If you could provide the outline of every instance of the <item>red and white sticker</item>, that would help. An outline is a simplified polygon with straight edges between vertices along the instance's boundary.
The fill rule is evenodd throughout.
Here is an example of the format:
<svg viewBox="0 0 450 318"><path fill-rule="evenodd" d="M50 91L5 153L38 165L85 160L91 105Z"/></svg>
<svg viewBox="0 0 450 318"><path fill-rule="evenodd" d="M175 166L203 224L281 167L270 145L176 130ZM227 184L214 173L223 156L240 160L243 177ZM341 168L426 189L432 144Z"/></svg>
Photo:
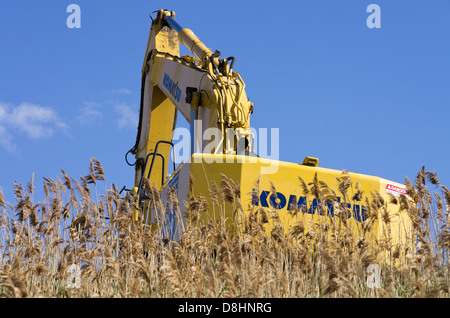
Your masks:
<svg viewBox="0 0 450 318"><path fill-rule="evenodd" d="M403 194L403 195L407 196L407 192L406 189L392 184L387 184L386 187L386 192L398 197Z"/></svg>

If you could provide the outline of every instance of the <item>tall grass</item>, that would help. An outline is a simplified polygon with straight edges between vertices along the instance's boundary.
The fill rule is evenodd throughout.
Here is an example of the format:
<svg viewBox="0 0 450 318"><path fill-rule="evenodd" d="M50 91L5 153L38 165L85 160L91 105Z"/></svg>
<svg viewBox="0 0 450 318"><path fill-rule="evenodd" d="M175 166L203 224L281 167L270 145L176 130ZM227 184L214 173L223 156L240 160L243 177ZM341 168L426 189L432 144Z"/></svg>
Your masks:
<svg viewBox="0 0 450 318"><path fill-rule="evenodd" d="M276 211L255 206L242 207L239 185L224 176L221 184L210 189L210 198L189 196L184 232L179 242L169 242L141 223L133 220L136 199L129 195L121 196L114 185L107 190L103 169L99 161L92 158L88 174L78 180L69 178L63 170L61 178L43 180L45 199L34 203L35 180L31 179L25 187L16 183L14 187L16 204L7 203L0 191L0 296L6 297L246 297L449 297L449 232L450 190L440 184L435 173L421 169L414 182L405 180L410 200L392 197L391 201L397 205L401 213L407 213L413 221L413 237L414 247L404 251L404 260L397 265L378 263L378 256L390 251L390 244L369 244L364 233L369 233L374 221L389 223L389 219L379 216L387 203L376 195L370 203L371 214L362 225L361 237L354 235L344 218L323 216L320 222L302 218L302 211L290 210L299 220L286 229L280 221ZM235 209L235 222L230 223L220 218L212 218L205 215L209 205L222 212L226 201ZM316 180L310 184L301 183L302 190L330 197L327 185ZM377 264L381 270L379 289L367 283L371 273L367 270L371 264ZM158 192L147 182L154 206L163 211ZM173 195L171 200L175 206L180 204ZM337 229L340 235L328 235ZM349 181L343 179L342 188ZM265 226L272 224L270 230Z"/></svg>

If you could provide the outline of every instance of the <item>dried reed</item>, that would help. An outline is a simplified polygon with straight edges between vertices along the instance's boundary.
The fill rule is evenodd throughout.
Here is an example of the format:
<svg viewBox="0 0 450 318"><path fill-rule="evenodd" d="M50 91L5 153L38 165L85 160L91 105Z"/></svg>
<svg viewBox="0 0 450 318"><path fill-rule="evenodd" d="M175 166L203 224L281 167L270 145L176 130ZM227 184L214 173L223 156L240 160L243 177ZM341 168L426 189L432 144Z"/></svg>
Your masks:
<svg viewBox="0 0 450 318"><path fill-rule="evenodd" d="M194 197L191 190L187 203L186 224L180 241L176 242L161 239L158 232L133 219L136 200L130 195L121 196L114 185L107 191L103 168L98 160L92 159L89 166L89 173L78 181L70 177L62 170L62 179L43 178L45 200L34 204L35 181L33 177L25 188L16 182L14 186L16 204L12 205L6 202L0 189L0 297L278 297L449 297L450 191L440 183L435 172L420 170L414 184L405 179L410 199L392 197L389 203L396 204L400 213L408 213L413 223L412 241L415 248L397 247L391 244L393 233L389 233L374 246L369 238L375 222L387 224L392 221L385 211L386 204L379 194L373 192L367 202L369 215L355 234L345 217L338 217L344 213L333 190L316 176L310 184L299 178L299 191L335 207L335 218L323 216L319 222L309 217L295 204L288 210L294 221L286 229L276 210L253 206L247 209L242 205L239 184L224 176L220 185L212 184L208 198L202 196ZM392 259L402 259L397 266L379 263L381 286L374 287L369 284L369 265L378 263L378 256L388 253ZM340 194L348 201L362 201L362 193L356 184L354 193L350 193L353 184L344 170L342 176L338 178ZM234 208L234 221L239 224L237 232L230 231L228 223L222 220L226 202ZM145 181L154 208L164 210L158 191ZM215 209L215 217L203 217L209 208ZM172 192L171 205L180 210L179 204ZM98 195L98 185L105 183L104 194ZM191 189L196 181L191 180ZM276 194L275 186L270 190Z"/></svg>

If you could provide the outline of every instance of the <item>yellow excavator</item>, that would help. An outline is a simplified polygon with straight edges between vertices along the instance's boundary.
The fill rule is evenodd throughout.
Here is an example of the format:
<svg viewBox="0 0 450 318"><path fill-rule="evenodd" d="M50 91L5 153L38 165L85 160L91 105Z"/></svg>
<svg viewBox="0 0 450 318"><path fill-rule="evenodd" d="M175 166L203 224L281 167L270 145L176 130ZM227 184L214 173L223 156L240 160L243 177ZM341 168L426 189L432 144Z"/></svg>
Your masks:
<svg viewBox="0 0 450 318"><path fill-rule="evenodd" d="M283 162L275 158L265 158L255 153L257 146L268 141L250 126L250 115L256 110L246 95L244 81L234 69L235 57L220 58L220 51L212 52L190 29L181 27L175 20L175 13L165 10L152 12L157 15L152 22L142 70L142 83L138 131L135 145L125 157L128 164L135 167L135 183L133 191L139 198L140 209L136 213L136 218L150 224L160 221L149 201L148 180L159 191L163 200L169 200L170 193L176 194L182 214L186 209L185 203L190 193L195 196L201 195L208 200L211 188L215 185L220 186L225 175L239 187L238 192L243 209L264 208L275 211L285 225L291 222L293 209L316 220L327 217L343 217L354 226L355 232L366 219L374 198L383 204L390 218L389 227L396 244L407 244L412 224L405 213L399 213L399 206L391 203L396 198L407 197L407 192L404 185L378 177L318 167L318 158L307 157L300 163ZM179 240L183 227L183 221L174 217L174 210L165 208L164 224L159 224L164 230L163 234L167 240ZM328 193L335 197L334 203L300 185L316 184L328 187ZM380 237L387 229L383 225L373 226L373 236ZM183 129L177 129L177 117L180 113L189 125ZM234 208L227 202L224 217L233 220ZM193 55L180 56L180 43L186 46ZM219 213L212 203L207 206L211 215ZM131 165L127 158L130 153L135 155L136 161ZM174 162L173 173L167 176L170 161ZM195 180L191 189L191 180Z"/></svg>

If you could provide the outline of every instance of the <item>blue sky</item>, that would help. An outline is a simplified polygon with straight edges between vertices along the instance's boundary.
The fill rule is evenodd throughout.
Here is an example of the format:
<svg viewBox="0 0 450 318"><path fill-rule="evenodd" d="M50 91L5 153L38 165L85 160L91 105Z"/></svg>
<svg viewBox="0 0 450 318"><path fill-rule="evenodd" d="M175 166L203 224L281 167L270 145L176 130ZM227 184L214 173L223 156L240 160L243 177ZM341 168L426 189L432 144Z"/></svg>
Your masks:
<svg viewBox="0 0 450 318"><path fill-rule="evenodd" d="M209 47L236 58L235 68L246 82L246 92L256 108L251 118L252 128L280 128L280 161L301 162L305 156L319 157L319 166L379 176L402 183L407 175L412 181L423 164L429 170L436 171L442 183L450 187L449 149L450 87L450 0L387 1L337 0L273 1L233 1L221 2L187 1L61 1L0 1L0 185L8 202L15 204L12 192L15 179L26 186L33 173L38 191L42 189L42 177L55 178L61 175L60 168L73 178L86 175L91 157L99 159L104 167L107 185L114 183L119 188L133 185L134 170L125 163L124 155L135 143L140 97L140 75L151 21L149 15L153 10L168 9L176 12L176 20L184 27L190 28ZM81 29L70 29L66 26L67 6L73 2L81 7ZM381 7L381 29L368 29L366 7L373 2Z"/></svg>

